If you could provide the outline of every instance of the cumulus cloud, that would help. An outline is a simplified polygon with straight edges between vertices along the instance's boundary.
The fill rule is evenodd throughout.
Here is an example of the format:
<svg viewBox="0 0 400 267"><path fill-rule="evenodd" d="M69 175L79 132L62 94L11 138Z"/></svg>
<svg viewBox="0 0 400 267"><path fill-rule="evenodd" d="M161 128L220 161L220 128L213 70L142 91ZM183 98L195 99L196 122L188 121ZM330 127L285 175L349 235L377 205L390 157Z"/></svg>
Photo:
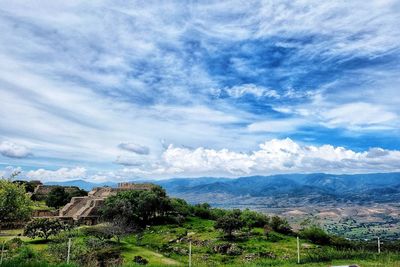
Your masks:
<svg viewBox="0 0 400 267"><path fill-rule="evenodd" d="M183 173L187 175L201 175L214 174L230 176L263 174L264 175L279 173L313 172L348 173L383 172L400 170L400 151L375 148L366 151L358 152L342 147L335 147L331 145L325 145L317 146L300 144L288 138L284 139L273 139L260 144L258 149L247 153L237 152L226 149L217 150L200 147L193 149L170 145L162 155L162 161L152 169L147 170L139 168L127 169L134 173L145 175L176 174Z"/></svg>
<svg viewBox="0 0 400 267"><path fill-rule="evenodd" d="M6 157L13 158L25 158L31 155L29 149L24 146L7 141L4 141L0 143L0 154Z"/></svg>
<svg viewBox="0 0 400 267"><path fill-rule="evenodd" d="M26 177L32 180L51 181L49 182L58 181L65 181L69 180L80 179L86 177L87 171L85 168L81 167L76 167L74 168L62 168L55 170L39 169L26 172Z"/></svg>
<svg viewBox="0 0 400 267"><path fill-rule="evenodd" d="M132 152L141 155L148 155L150 151L148 147L134 143L128 142L124 143L122 143L117 146L121 149L122 149L126 151Z"/></svg>

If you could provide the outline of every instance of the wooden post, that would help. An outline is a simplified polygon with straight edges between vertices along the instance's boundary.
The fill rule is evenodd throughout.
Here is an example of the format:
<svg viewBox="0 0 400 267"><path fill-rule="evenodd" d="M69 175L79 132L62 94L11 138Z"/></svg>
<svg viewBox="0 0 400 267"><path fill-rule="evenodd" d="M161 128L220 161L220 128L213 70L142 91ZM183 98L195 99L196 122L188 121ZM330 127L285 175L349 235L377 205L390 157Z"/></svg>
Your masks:
<svg viewBox="0 0 400 267"><path fill-rule="evenodd" d="M299 238L297 235L297 263L300 264L300 245Z"/></svg>
<svg viewBox="0 0 400 267"><path fill-rule="evenodd" d="M69 238L68 240L68 244L67 259L67 264L69 264L70 260L70 256L71 242L71 238Z"/></svg>
<svg viewBox="0 0 400 267"><path fill-rule="evenodd" d="M0 260L0 265L2 265L4 253L5 241L3 241L1 253Z"/></svg>
<svg viewBox="0 0 400 267"><path fill-rule="evenodd" d="M191 258L192 254L191 256L192 252L192 244L191 246L192 242L190 240L189 243L189 267L193 266L192 265L192 256Z"/></svg>
<svg viewBox="0 0 400 267"><path fill-rule="evenodd" d="M377 239L379 240L377 240L378 244L378 254L382 253L381 252L381 247L379 235Z"/></svg>

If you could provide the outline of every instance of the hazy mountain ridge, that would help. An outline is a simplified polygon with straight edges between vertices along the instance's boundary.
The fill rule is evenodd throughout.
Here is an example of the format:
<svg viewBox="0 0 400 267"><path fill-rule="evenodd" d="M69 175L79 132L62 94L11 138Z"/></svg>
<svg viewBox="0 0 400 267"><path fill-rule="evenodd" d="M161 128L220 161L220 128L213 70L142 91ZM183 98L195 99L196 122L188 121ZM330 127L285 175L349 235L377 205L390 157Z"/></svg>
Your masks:
<svg viewBox="0 0 400 267"><path fill-rule="evenodd" d="M365 202L378 203L392 202L400 200L400 173L385 173L341 175L318 173L312 174L286 174L267 176L257 176L241 177L233 179L227 178L199 177L201 178L174 178L166 180L148 181L161 185L166 189L168 193L174 196L181 197L191 202L209 202L215 204L225 204L225 202L241 204L245 200L246 203L250 203L253 199L255 204L265 201L265 205L275 205L278 200L279 206L291 203L296 203L300 205L310 203L356 203L361 204ZM99 186L116 186L115 182L106 182L97 184L82 180L73 180L75 181L45 183L47 184L74 185L86 190Z"/></svg>

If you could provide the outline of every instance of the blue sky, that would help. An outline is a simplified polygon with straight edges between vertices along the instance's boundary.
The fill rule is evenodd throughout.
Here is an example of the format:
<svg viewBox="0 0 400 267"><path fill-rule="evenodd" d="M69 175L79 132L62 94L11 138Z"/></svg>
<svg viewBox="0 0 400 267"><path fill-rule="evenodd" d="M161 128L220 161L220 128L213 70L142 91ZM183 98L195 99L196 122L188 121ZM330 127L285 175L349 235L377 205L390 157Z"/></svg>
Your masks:
<svg viewBox="0 0 400 267"><path fill-rule="evenodd" d="M0 174L4 176L17 169L29 179L62 180L82 178L96 181L147 178L214 176L236 177L246 175L303 172L355 173L400 171L400 28L397 21L400 16L400 1L166 1L80 1L0 1Z"/></svg>

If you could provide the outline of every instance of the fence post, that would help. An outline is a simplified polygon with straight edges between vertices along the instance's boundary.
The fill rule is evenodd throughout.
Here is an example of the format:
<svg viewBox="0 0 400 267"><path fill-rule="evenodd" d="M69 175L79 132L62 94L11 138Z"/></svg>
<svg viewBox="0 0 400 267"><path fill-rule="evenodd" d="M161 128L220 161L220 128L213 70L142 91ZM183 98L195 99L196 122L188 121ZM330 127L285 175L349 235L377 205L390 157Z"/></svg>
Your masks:
<svg viewBox="0 0 400 267"><path fill-rule="evenodd" d="M192 252L192 243L193 242L189 241L189 267L193 266L192 265L192 254L191 256Z"/></svg>
<svg viewBox="0 0 400 267"><path fill-rule="evenodd" d="M297 235L297 263L300 264L300 245L299 238Z"/></svg>
<svg viewBox="0 0 400 267"><path fill-rule="evenodd" d="M0 260L0 265L2 265L4 253L5 241L3 241L1 253Z"/></svg>
<svg viewBox="0 0 400 267"><path fill-rule="evenodd" d="M67 264L69 264L70 260L70 256L71 242L71 238L69 238L68 240L68 244L67 259Z"/></svg>
<svg viewBox="0 0 400 267"><path fill-rule="evenodd" d="M378 254L382 253L381 252L381 247L380 238L378 235L378 241L377 239L378 245Z"/></svg>

